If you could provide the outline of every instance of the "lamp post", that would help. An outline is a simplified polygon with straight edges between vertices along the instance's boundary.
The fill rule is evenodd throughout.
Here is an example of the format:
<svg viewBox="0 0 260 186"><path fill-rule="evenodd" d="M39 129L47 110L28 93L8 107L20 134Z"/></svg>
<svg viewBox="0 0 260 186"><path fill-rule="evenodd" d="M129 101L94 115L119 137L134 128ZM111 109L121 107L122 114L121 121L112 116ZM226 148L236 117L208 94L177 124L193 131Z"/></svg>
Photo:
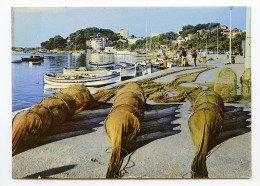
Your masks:
<svg viewBox="0 0 260 186"><path fill-rule="evenodd" d="M206 56L207 54L207 32L206 34Z"/></svg>
<svg viewBox="0 0 260 186"><path fill-rule="evenodd" d="M218 53L219 55L218 48L218 31L219 27L217 27L217 57L216 57L218 60Z"/></svg>
<svg viewBox="0 0 260 186"><path fill-rule="evenodd" d="M232 35L231 22L231 16L232 8L234 7L230 6L232 7L229 7L230 13L230 44L229 57L229 62L231 65L231 54L232 56L231 49L231 43Z"/></svg>
<svg viewBox="0 0 260 186"><path fill-rule="evenodd" d="M247 7L246 25L246 49L244 50L245 54L245 69L247 68L251 68L251 7Z"/></svg>

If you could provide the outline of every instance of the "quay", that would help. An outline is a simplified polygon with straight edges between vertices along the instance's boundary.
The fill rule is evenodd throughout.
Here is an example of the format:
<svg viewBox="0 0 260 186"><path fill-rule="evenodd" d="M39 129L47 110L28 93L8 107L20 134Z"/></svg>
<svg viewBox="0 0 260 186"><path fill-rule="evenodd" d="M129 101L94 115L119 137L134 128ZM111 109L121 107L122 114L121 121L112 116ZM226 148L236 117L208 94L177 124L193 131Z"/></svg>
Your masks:
<svg viewBox="0 0 260 186"><path fill-rule="evenodd" d="M47 131L46 136L39 138L38 146L23 152L12 157L12 177L18 179L22 178L39 179L39 178L84 179L99 178L104 179L105 177L110 157L111 144L105 132L104 125L104 121L109 113L114 100L114 96L105 104L93 110L84 110L70 118L68 121ZM195 150L190 134L188 124L188 120L191 113L190 102L186 98L184 102L164 103L156 103L150 100L146 100L147 106L145 109L144 118L142 125L146 126L149 130L137 138L137 146L124 160L122 167L123 178L134 178L138 179L153 178L190 178L191 174L190 166L194 156ZM218 139L221 142L214 147L208 154L207 159L207 167L210 178L251 178L251 125L245 123L251 122L251 103L244 101L238 101L234 103L225 103L225 117L223 125L229 129L221 133ZM235 64L225 64L227 61L225 55L220 55L218 60L213 54L207 57L215 59L203 64L198 62L198 67L210 67L216 66L217 68L201 73L197 78L195 83L210 83L214 82L217 74L221 68L226 67L230 68L236 73L238 86L241 87L240 78L244 71L245 62L243 56L237 56ZM117 88L120 84L128 82L142 80L146 78L155 78L164 74L172 73L168 75L160 78L160 83L174 78L176 72L182 70L189 71L194 69L193 62L190 62L188 67L175 67L171 68L103 87L96 89L110 89ZM242 93L238 88L238 96ZM16 111L13 116L18 112Z"/></svg>

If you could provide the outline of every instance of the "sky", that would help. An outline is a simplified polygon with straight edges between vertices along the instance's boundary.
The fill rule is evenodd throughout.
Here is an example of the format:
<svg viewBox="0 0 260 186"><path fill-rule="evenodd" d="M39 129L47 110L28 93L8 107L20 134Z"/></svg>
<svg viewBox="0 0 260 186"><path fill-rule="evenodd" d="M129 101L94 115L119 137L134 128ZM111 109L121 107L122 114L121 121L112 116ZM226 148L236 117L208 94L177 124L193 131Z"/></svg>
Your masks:
<svg viewBox="0 0 260 186"><path fill-rule="evenodd" d="M19 47L39 47L41 42L45 41L56 35L60 35L64 38L68 37L70 33L89 27L95 27L109 29L117 33L120 29L125 28L129 30L129 36L134 35L137 37L145 37L147 29L147 35L165 33L171 31L176 33L183 29L182 27L189 24L194 25L208 23L215 23L226 24L229 28L230 22L230 14L229 7L198 7L194 8L190 7L154 7L132 8L128 7L120 8L42 8L20 8L21 7L12 8L12 46ZM232 12L232 29L236 27L243 30L246 30L246 7L233 7Z"/></svg>

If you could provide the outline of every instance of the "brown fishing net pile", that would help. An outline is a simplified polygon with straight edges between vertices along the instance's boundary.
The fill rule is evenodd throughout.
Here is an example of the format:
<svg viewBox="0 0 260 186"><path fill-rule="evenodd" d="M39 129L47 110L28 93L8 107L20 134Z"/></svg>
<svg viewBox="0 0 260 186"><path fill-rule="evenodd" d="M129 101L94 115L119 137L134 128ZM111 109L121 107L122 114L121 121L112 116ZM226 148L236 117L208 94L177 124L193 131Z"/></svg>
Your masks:
<svg viewBox="0 0 260 186"><path fill-rule="evenodd" d="M176 102L182 102L186 98L188 94L192 94L196 90L200 89L200 87L185 87L180 85L183 83L190 83L195 81L199 74L212 69L216 67L206 67L205 69L197 72L178 75L176 75L174 80L168 83L162 83L154 82L153 80L160 77L161 76L141 81L143 80L136 82L144 89L145 95L145 96L148 100L152 100L155 102L163 103ZM176 96L168 96L165 91L166 90L176 92L179 94ZM196 68L196 69L200 69L201 67L200 68Z"/></svg>
<svg viewBox="0 0 260 186"><path fill-rule="evenodd" d="M100 102L106 102L110 99L115 95L116 91L115 89L103 89L101 90L97 90L97 92L93 95L94 99Z"/></svg>
<svg viewBox="0 0 260 186"><path fill-rule="evenodd" d="M128 83L122 88L117 91L113 106L105 122L105 128L107 135L112 143L111 156L109 166L107 172L106 178L120 178L119 172L122 164L123 159L127 154L126 149L128 145L136 138L137 134L140 130L140 125L143 119L144 115L145 100L144 95L143 89L137 85L139 84L133 83Z"/></svg>
<svg viewBox="0 0 260 186"><path fill-rule="evenodd" d="M191 178L207 178L208 174L206 164L206 156L209 150L210 143L214 140L217 135L219 134L222 127L224 116L224 103L221 97L216 92L212 91L200 91L194 100L191 99L191 108L193 112L189 119L188 123L190 131L191 136L194 144L196 148L195 156L192 163L191 167L192 173Z"/></svg>
<svg viewBox="0 0 260 186"><path fill-rule="evenodd" d="M187 96L187 94L191 94L192 97L192 93L196 90L200 89L200 87L187 87L181 86L182 83L186 83L188 82L190 83L195 81L199 74L217 67L198 67L193 69L203 69L203 70L196 72L192 73L188 73L175 76L176 79L168 83L164 83L154 82L155 79L175 73L183 71L187 70L186 69L178 71L176 71L164 74L155 77L137 81L135 82L140 86L141 86L144 92L145 96L145 98L149 100L153 100L155 102L161 103L178 102L182 102ZM98 91L93 97L97 100L101 102L105 102L107 101L114 96L115 92L115 90L110 89L112 90L98 90ZM176 96L170 96L165 92L166 90L171 91L177 92L179 94ZM212 89L212 84L206 84L206 86L210 86ZM123 86L126 84L122 84L119 86ZM205 85L203 84L201 83L201 85Z"/></svg>
<svg viewBox="0 0 260 186"><path fill-rule="evenodd" d="M95 107L99 105L93 98L88 89L82 85L74 85L54 95L43 98L38 104L33 106L27 110L22 111L16 114L12 122L12 156L29 149L35 143L39 137L41 135L53 126L61 124L74 114L80 112L84 107L91 108Z"/></svg>
<svg viewBox="0 0 260 186"><path fill-rule="evenodd" d="M224 102L233 102L237 100L237 87L238 89L237 81L237 77L233 70L229 68L222 68L217 74L214 86L214 91L218 93L223 99Z"/></svg>
<svg viewBox="0 0 260 186"><path fill-rule="evenodd" d="M241 94L242 100L251 101L251 68L247 68L244 72L241 78L240 77L241 87Z"/></svg>

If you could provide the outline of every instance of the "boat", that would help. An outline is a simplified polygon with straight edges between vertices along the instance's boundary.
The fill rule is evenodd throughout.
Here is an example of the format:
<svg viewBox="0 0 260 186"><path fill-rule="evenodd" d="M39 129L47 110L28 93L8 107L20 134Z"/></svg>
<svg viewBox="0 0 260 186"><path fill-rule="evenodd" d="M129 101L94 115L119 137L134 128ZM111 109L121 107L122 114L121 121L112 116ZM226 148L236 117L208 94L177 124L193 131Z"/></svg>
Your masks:
<svg viewBox="0 0 260 186"><path fill-rule="evenodd" d="M121 76L124 77L132 77L136 76L136 69L135 65L131 66L116 65L114 70L108 70L104 68L94 69L92 68L88 69L85 67L81 67L77 69L73 69L63 68L63 74L70 75L88 75L90 76L98 74L105 74L111 72L119 72L121 67Z"/></svg>
<svg viewBox="0 0 260 186"><path fill-rule="evenodd" d="M105 68L114 69L115 67L115 62L102 63L98 62L89 62L88 66L92 68L97 68L95 69L101 68Z"/></svg>
<svg viewBox="0 0 260 186"><path fill-rule="evenodd" d="M44 83L47 84L58 86L69 86L75 84L81 84L88 87L97 87L106 85L121 81L121 76L120 72L110 72L112 73L101 74L91 75L93 76L85 75L70 75L54 73L48 73L44 74Z"/></svg>
<svg viewBox="0 0 260 186"><path fill-rule="evenodd" d="M26 57L22 57L21 60L24 61L30 62L31 60L31 62L38 61L43 61L44 60L44 56L30 55L32 56Z"/></svg>
<svg viewBox="0 0 260 186"><path fill-rule="evenodd" d="M15 60L13 61L11 62L13 63L22 63L22 60Z"/></svg>
<svg viewBox="0 0 260 186"><path fill-rule="evenodd" d="M44 59L55 59L55 56L45 56Z"/></svg>
<svg viewBox="0 0 260 186"><path fill-rule="evenodd" d="M134 53L129 50L118 50L114 53L117 55L130 55Z"/></svg>

